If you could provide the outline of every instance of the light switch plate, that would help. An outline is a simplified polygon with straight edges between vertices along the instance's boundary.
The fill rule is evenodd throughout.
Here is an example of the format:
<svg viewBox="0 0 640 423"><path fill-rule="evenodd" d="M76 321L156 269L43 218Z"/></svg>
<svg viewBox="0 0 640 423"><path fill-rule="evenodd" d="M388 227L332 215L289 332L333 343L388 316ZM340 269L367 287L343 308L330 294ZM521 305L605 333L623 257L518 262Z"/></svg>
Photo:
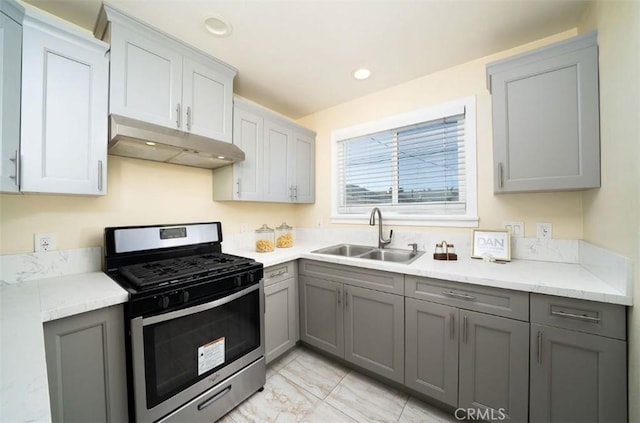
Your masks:
<svg viewBox="0 0 640 423"><path fill-rule="evenodd" d="M524 222L522 221L504 221L503 223L503 227L511 231L511 236L514 237L524 237Z"/></svg>

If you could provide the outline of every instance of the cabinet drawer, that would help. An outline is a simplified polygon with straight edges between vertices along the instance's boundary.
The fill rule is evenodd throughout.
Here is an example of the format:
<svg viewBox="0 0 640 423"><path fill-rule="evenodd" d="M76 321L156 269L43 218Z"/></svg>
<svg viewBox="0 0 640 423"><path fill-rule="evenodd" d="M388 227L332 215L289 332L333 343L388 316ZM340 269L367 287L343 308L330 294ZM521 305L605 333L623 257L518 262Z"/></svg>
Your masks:
<svg viewBox="0 0 640 423"><path fill-rule="evenodd" d="M410 297L458 307L464 309L486 313L525 321L529 321L529 294L525 292L465 284L443 280L410 276L406 276L405 283L406 296Z"/></svg>
<svg viewBox="0 0 640 423"><path fill-rule="evenodd" d="M531 322L556 327L615 338L622 340L626 340L626 319L624 306L577 299L535 294L531 294Z"/></svg>
<svg viewBox="0 0 640 423"><path fill-rule="evenodd" d="M271 266L264 269L264 283L265 287L279 282L296 276L296 261L291 261L277 265Z"/></svg>
<svg viewBox="0 0 640 423"><path fill-rule="evenodd" d="M352 266L340 265L329 263L310 260L300 260L299 264L300 268L300 274L306 275L322 279L329 279L334 281L390 293L400 294L404 294L404 285L403 283L404 275L388 272L361 268Z"/></svg>

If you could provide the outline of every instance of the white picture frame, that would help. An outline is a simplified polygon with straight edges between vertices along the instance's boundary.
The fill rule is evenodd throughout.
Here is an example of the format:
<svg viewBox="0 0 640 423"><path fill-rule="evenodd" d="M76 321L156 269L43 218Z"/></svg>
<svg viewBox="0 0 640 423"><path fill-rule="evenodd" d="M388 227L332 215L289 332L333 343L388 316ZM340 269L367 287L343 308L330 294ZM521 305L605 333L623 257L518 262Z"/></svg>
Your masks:
<svg viewBox="0 0 640 423"><path fill-rule="evenodd" d="M489 259L503 261L511 261L511 234L509 230L494 230L474 229L473 233L471 253L471 258Z"/></svg>

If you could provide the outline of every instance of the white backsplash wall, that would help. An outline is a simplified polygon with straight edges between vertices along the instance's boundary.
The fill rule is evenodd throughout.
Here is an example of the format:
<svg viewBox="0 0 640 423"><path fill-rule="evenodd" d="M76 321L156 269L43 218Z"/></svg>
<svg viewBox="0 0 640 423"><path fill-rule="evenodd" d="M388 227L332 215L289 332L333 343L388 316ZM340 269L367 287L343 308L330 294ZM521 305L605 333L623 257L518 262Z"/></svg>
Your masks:
<svg viewBox="0 0 640 423"><path fill-rule="evenodd" d="M90 247L79 249L63 250L0 256L0 284L13 284L25 281L35 280L67 275L100 271L102 267L102 247Z"/></svg>

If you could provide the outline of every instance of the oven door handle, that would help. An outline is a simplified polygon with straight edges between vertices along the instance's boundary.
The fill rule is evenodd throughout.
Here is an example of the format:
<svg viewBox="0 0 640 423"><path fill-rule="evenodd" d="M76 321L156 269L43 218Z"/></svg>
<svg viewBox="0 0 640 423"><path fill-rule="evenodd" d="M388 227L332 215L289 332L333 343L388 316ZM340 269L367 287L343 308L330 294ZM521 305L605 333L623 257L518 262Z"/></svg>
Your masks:
<svg viewBox="0 0 640 423"><path fill-rule="evenodd" d="M178 318L208 310L231 302L254 291L261 289L262 281L260 283L251 286L243 290L217 300L203 304L158 315L147 318L140 317L132 319L132 325L135 325L134 321L142 321L142 326L145 326L155 324L169 320Z"/></svg>

